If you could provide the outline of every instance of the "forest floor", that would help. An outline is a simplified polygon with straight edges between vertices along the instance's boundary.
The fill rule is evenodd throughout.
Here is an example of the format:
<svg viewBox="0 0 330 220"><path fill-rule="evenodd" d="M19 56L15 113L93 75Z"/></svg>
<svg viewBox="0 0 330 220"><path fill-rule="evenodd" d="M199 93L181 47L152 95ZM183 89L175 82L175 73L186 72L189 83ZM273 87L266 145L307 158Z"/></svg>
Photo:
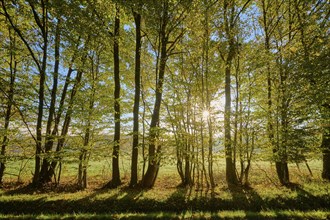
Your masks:
<svg viewBox="0 0 330 220"><path fill-rule="evenodd" d="M251 187L228 187L225 183L223 174L216 175L217 185L213 190L205 185L198 187L178 187L180 182L176 173L165 168L158 178L154 188L146 190L128 188L128 175L123 176L123 185L116 189L102 189L103 182L96 177L90 177L89 186L86 190L77 190L74 179L68 177L64 178L59 186L51 184L41 189L30 188L27 181L23 183L6 182L0 190L0 219L113 219L330 219L330 183L321 180L319 173L315 172L313 176L292 166L290 167L292 184L288 187L281 186L277 183L274 171L271 167L256 169L251 173Z"/></svg>

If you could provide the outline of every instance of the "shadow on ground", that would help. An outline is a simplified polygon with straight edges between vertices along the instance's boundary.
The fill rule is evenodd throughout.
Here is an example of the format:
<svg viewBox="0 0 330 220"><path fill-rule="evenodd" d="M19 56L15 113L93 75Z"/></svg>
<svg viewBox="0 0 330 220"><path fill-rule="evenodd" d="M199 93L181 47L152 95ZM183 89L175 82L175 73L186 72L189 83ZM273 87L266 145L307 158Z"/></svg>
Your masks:
<svg viewBox="0 0 330 220"><path fill-rule="evenodd" d="M38 197L26 200L20 199L18 195L30 194L37 193L26 186L3 193L6 195L16 195L11 199L0 199L0 213L5 214L36 214L47 213L51 214L80 213L135 213L144 213L167 212L186 214L196 212L218 212L224 210L241 210L246 212L246 218L255 218L251 213L258 213L262 210L300 210L304 211L313 210L329 210L330 204L330 195L313 195L305 190L300 185L292 184L288 187L295 196L288 196L280 195L267 197L261 196L252 188L246 188L238 186L226 188L231 196L223 197L216 195L212 189L206 189L202 192L194 192L192 187L177 187L172 194L162 199L154 197L143 196L147 191L140 189L131 189L123 186L117 189L102 189L96 190L84 197L65 199L65 193L57 199L48 197L46 193L42 194Z"/></svg>

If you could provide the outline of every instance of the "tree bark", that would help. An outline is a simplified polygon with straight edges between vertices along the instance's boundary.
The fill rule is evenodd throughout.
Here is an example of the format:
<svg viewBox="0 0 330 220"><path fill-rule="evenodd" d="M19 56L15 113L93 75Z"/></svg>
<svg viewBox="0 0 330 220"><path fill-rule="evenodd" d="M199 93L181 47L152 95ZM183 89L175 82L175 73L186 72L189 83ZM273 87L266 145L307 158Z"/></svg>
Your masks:
<svg viewBox="0 0 330 220"><path fill-rule="evenodd" d="M13 103L14 99L14 92L15 94L14 88L16 76L17 66L17 62L15 56L15 51L14 53L16 43L15 38L12 38L11 34L9 29L10 41L10 71L10 79L8 95L8 99L5 116L4 121L4 130L5 134L4 134L1 146L0 161L0 185L2 185L4 173L6 166L6 148L8 144L9 139L8 136L8 132L12 110Z"/></svg>
<svg viewBox="0 0 330 220"><path fill-rule="evenodd" d="M99 69L99 56L97 59L95 71L94 70L94 57L92 57L91 79L92 80L91 85L91 93L89 97L88 114L85 130L84 141L83 146L80 152L79 158L78 177L78 188L83 189L87 188L87 171L88 163L90 152L90 141L92 134L92 118L94 113L93 110L95 101L96 87L96 81L98 77Z"/></svg>
<svg viewBox="0 0 330 220"><path fill-rule="evenodd" d="M225 113L224 118L225 140L225 144L226 166L226 180L229 186L230 185L237 185L238 183L237 175L236 174L235 165L233 161L233 156L231 138L231 87L230 89L231 83L231 69L230 71L231 65L231 58L229 57L228 56L225 71Z"/></svg>
<svg viewBox="0 0 330 220"><path fill-rule="evenodd" d="M166 28L168 20L168 2L165 2L164 5L162 21L160 33L161 42L160 61L158 80L156 84L156 95L154 107L151 121L150 128L149 156L148 167L145 175L142 181L142 188L150 188L154 185L158 172L159 168L160 160L158 153L160 153L160 146L157 146L157 141L159 134L159 124L160 110L162 98L163 90L163 84L165 72L167 57L168 59L167 49L168 37L166 33Z"/></svg>
<svg viewBox="0 0 330 220"><path fill-rule="evenodd" d="M40 183L41 156L39 155L43 152L42 145L42 128L43 114L44 102L45 92L46 70L47 66L48 46L48 37L47 18L48 20L47 13L47 9L44 3L42 9L43 14L42 19L42 23L39 24L37 14L35 10L33 5L31 3L31 7L34 13L35 19L40 28L42 33L43 43L43 52L42 59L41 68L39 72L39 80L38 103L38 113L37 118L36 135L37 139L35 155L35 170L33 178L33 185L39 185Z"/></svg>
<svg viewBox="0 0 330 220"><path fill-rule="evenodd" d="M233 10L235 6L233 3L229 3L228 1L224 1L224 21L225 31L228 43L228 49L227 56L225 62L225 109L224 116L225 144L226 166L226 181L229 186L238 184L238 180L235 165L233 159L233 153L231 135L231 76L232 60L234 59L236 51L235 42L233 34L233 29L235 25L234 15Z"/></svg>
<svg viewBox="0 0 330 220"><path fill-rule="evenodd" d="M167 55L166 52L166 45L167 39L163 39L162 43L160 67L159 70L159 76L156 91L156 98L150 126L150 133L149 156L149 161L147 170L145 175L142 181L142 186L145 188L152 188L156 179L159 167L160 159L158 153L161 147L156 145L159 134L159 122L160 110L162 98L162 93L163 83L165 71ZM157 146L157 151L156 149Z"/></svg>
<svg viewBox="0 0 330 220"><path fill-rule="evenodd" d="M42 49L41 62L38 58L21 30L17 25L15 25L10 15L8 14L5 2L4 0L1 0L2 8L5 16L8 20L10 24L13 28L28 50L39 72L38 103L36 133L35 162L35 166L33 178L32 183L35 186L39 185L41 161L40 155L42 151L42 127L43 113L45 90L46 70L47 66L48 46L48 4L42 0L41 3L40 13L38 13L34 3L30 1L28 2L32 11L35 23L40 30L42 41Z"/></svg>
<svg viewBox="0 0 330 220"><path fill-rule="evenodd" d="M66 75L66 77L61 96L57 113L55 115L54 126L51 134L53 137L59 133L59 126L62 115L63 114L65 101L67 96L68 88L72 80L71 81L71 77L73 70L73 64L76 58L76 53L78 49L78 45L82 42L80 42L80 37L79 35L77 46L76 44L76 49L77 49L72 57L68 71ZM78 71L76 78L69 100L68 110L71 110L66 112L66 115L70 113L72 108L73 102L74 97L78 88L77 87L81 80L82 76L82 72ZM57 161L52 161L51 165L49 167L46 178L51 179L55 172L56 164L57 166ZM63 138L64 137L59 137L56 149L57 154L61 148L61 146L59 146L59 143L64 143ZM55 138L53 138L48 141L53 143L48 143L53 146ZM85 62L85 58L83 58L82 60L83 64ZM88 39L85 43L86 46L88 43ZM64 122L64 124L68 123ZM63 128L62 126L62 130L63 132ZM67 118L67 116L64 117Z"/></svg>
<svg viewBox="0 0 330 220"><path fill-rule="evenodd" d="M51 94L51 98L49 110L47 123L46 130L45 151L46 157L43 158L42 165L40 173L40 181L42 184L51 181L51 176L50 178L47 174L51 163L48 153L52 150L54 139L53 141L54 137L52 134L52 125L54 121L55 109L56 100L58 84L58 80L60 57L60 19L58 19L55 35L55 60L54 67L53 82L53 86Z"/></svg>
<svg viewBox="0 0 330 220"><path fill-rule="evenodd" d="M272 91L272 81L270 65L269 61L266 61L267 84L267 109L268 113L267 120L267 131L269 140L272 147L273 155L275 159L275 165L279 180L281 184L284 184L285 169L285 165L283 165L279 158L280 156L280 150L276 145L274 138L273 112ZM269 6L266 2L267 1L263 0L262 3L263 19L263 23L265 35L265 42L264 42L267 55L271 54L270 53L270 44L271 30L274 30L277 25L277 23L274 24L270 22L275 19L268 14ZM270 4L269 1L268 4Z"/></svg>
<svg viewBox="0 0 330 220"><path fill-rule="evenodd" d="M330 127L328 123L323 129L323 134L321 147L323 156L323 163L322 178L326 180L330 181Z"/></svg>
<svg viewBox="0 0 330 220"><path fill-rule="evenodd" d="M139 136L139 113L140 91L140 80L141 53L141 16L138 12L133 11L134 18L136 30L136 37L135 60L135 94L134 98L133 117L133 136L132 153L131 170L131 174L130 187L134 187L137 185L138 179L138 158Z"/></svg>
<svg viewBox="0 0 330 220"><path fill-rule="evenodd" d="M65 115L60 137L57 144L56 149L56 153L59 153L62 149L64 145L71 121L71 116L73 111L73 107L75 96L79 88L83 73L80 69L77 73L75 80L75 84L73 86L70 96L66 114ZM54 175L56 167L61 158L60 156L56 156L54 162L53 160L48 170L46 178L50 178ZM83 59L82 58L82 63L84 64L86 57L85 55Z"/></svg>
<svg viewBox="0 0 330 220"><path fill-rule="evenodd" d="M114 80L115 84L114 95L114 120L115 124L114 137L114 143L112 157L112 180L105 186L110 188L114 188L118 187L121 183L120 177L119 162L120 137L120 128L121 124L120 119L121 115L120 108L120 81L119 58L119 32L120 24L119 11L119 7L120 6L116 5L116 13L114 31L114 44L113 48L114 62Z"/></svg>

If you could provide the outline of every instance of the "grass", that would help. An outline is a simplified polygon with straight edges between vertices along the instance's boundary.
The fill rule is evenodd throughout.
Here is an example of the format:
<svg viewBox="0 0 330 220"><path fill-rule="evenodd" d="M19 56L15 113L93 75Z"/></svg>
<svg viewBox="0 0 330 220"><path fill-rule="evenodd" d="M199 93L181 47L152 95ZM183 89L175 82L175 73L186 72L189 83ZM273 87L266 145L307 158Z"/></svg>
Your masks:
<svg viewBox="0 0 330 220"><path fill-rule="evenodd" d="M113 218L117 219L245 219L330 219L330 184L321 180L320 175L320 161L310 161L314 176L310 176L302 165L299 170L294 164L290 166L291 179L294 184L290 187L280 186L277 182L274 166L264 162L254 162L250 177L252 188L228 188L224 180L223 161L216 162L215 178L218 185L213 190L206 188L178 188L180 181L174 166L169 164L161 168L155 187L149 190L127 189L129 174L123 170L122 175L124 184L119 188L111 190L102 190L101 188L110 178L110 169L107 162L97 161L92 161L89 171L89 188L83 191L79 191L75 188L76 172L76 164L65 164L64 168L63 179L60 186L55 187L51 185L41 190L37 190L27 187L30 176L22 176L23 184L17 184L7 181L11 178L5 178L4 188L0 190L0 218L5 219L91 219Z"/></svg>
<svg viewBox="0 0 330 220"><path fill-rule="evenodd" d="M324 211L309 211L305 212L292 210L271 210L258 212L244 211L240 210L238 211L231 211L209 212L190 212L190 211L178 213L168 212L140 213L131 213L109 214L95 214L85 213L57 215L42 214L38 215L0 215L0 219L328 219L330 216L330 212Z"/></svg>

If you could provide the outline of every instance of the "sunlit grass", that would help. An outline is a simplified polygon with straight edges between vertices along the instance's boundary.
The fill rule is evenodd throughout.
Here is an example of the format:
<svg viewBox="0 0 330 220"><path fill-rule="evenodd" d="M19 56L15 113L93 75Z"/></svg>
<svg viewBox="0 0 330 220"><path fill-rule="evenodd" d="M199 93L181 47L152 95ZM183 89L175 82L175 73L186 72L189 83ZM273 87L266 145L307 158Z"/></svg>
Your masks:
<svg viewBox="0 0 330 220"><path fill-rule="evenodd" d="M258 188L264 185L272 187L278 187L278 183L274 164L264 161L252 161L249 181L254 188ZM88 172L88 178L89 188L98 188L111 179L111 157L106 158L102 157L94 157L89 161ZM29 183L32 179L34 167L34 162L32 157L30 160L16 161L8 161L6 172L4 178L5 183L15 183L19 180L20 182ZM322 162L319 160L312 160L308 162L314 176L310 175L304 162L299 164L299 168L296 164L289 164L290 174L291 181L295 183L303 183L310 182L321 179ZM177 173L175 161L164 158L161 162L161 165L155 187L159 186L168 188L177 186L180 182L179 176ZM78 167L78 162L77 158L73 158L70 160L65 160L62 165L61 183L73 183L77 181ZM225 178L225 159L221 157L215 157L213 167L215 181L220 187L226 185ZM130 159L128 155L124 154L120 158L121 176L124 182L128 182L130 175ZM141 176L142 170L142 164L140 163L138 175ZM237 164L237 168L239 169L239 164Z"/></svg>
<svg viewBox="0 0 330 220"><path fill-rule="evenodd" d="M43 214L37 215L0 215L0 219L328 219L330 216L330 212L321 210L309 211L305 212L293 210L272 210L257 212L239 210L237 211L231 211L209 212L198 212L186 211L178 213L168 212L139 213L130 213L108 214L84 213L79 213L59 215L56 214L52 215Z"/></svg>
<svg viewBox="0 0 330 220"><path fill-rule="evenodd" d="M92 211L98 213L109 212L113 213L130 211L145 212L156 212L161 210L169 212L187 210L185 214L205 211L207 213L218 210L224 210L220 214L227 211L231 212L243 209L245 213L249 211L255 212L257 209L261 213L265 210L280 210L285 211L285 209L299 211L302 213L317 210L329 211L330 203L330 184L325 182L314 182L304 184L295 189L289 189L285 187L269 187L246 189L239 189L232 191L224 187L216 187L212 193L211 190L196 191L195 188L178 188L174 187L161 189L158 187L148 190L137 190L128 189L124 186L116 189L108 190L90 190L70 192L55 192L49 191L45 192L13 193L15 194L3 192L0 197L0 204L2 212L7 213L15 212L22 213L62 213L64 214L74 212L76 213L83 212L83 213ZM317 185L317 190L312 187ZM268 215L266 211L264 215Z"/></svg>
<svg viewBox="0 0 330 220"><path fill-rule="evenodd" d="M111 177L111 167L109 161L91 160L88 175L89 187L85 190L78 190L74 187L77 174L77 163L64 164L61 185L41 190L23 190L32 176L28 175L21 179L25 181L23 185L16 185L9 182L10 178L5 178L4 188L0 190L0 213L15 214L13 215L0 215L0 218L21 219L88 219L92 218L97 219L107 218L120 219L245 219L280 219L284 218L295 219L329 219L330 201L330 184L320 179L321 161L311 161L309 164L313 171L313 176L301 165L299 170L295 164L290 165L291 180L296 184L291 188L280 186L277 181L274 165L268 162L253 162L250 178L251 188L229 189L225 182L224 161L215 161L215 177L217 185L213 190L206 188L206 184L199 188L195 186L191 188L178 188L180 180L174 164L164 162L161 168L154 188L148 190L134 189L128 189L129 175L128 170L130 165L129 160L124 160L125 168L122 172L123 185L116 189L106 190L101 188Z"/></svg>

